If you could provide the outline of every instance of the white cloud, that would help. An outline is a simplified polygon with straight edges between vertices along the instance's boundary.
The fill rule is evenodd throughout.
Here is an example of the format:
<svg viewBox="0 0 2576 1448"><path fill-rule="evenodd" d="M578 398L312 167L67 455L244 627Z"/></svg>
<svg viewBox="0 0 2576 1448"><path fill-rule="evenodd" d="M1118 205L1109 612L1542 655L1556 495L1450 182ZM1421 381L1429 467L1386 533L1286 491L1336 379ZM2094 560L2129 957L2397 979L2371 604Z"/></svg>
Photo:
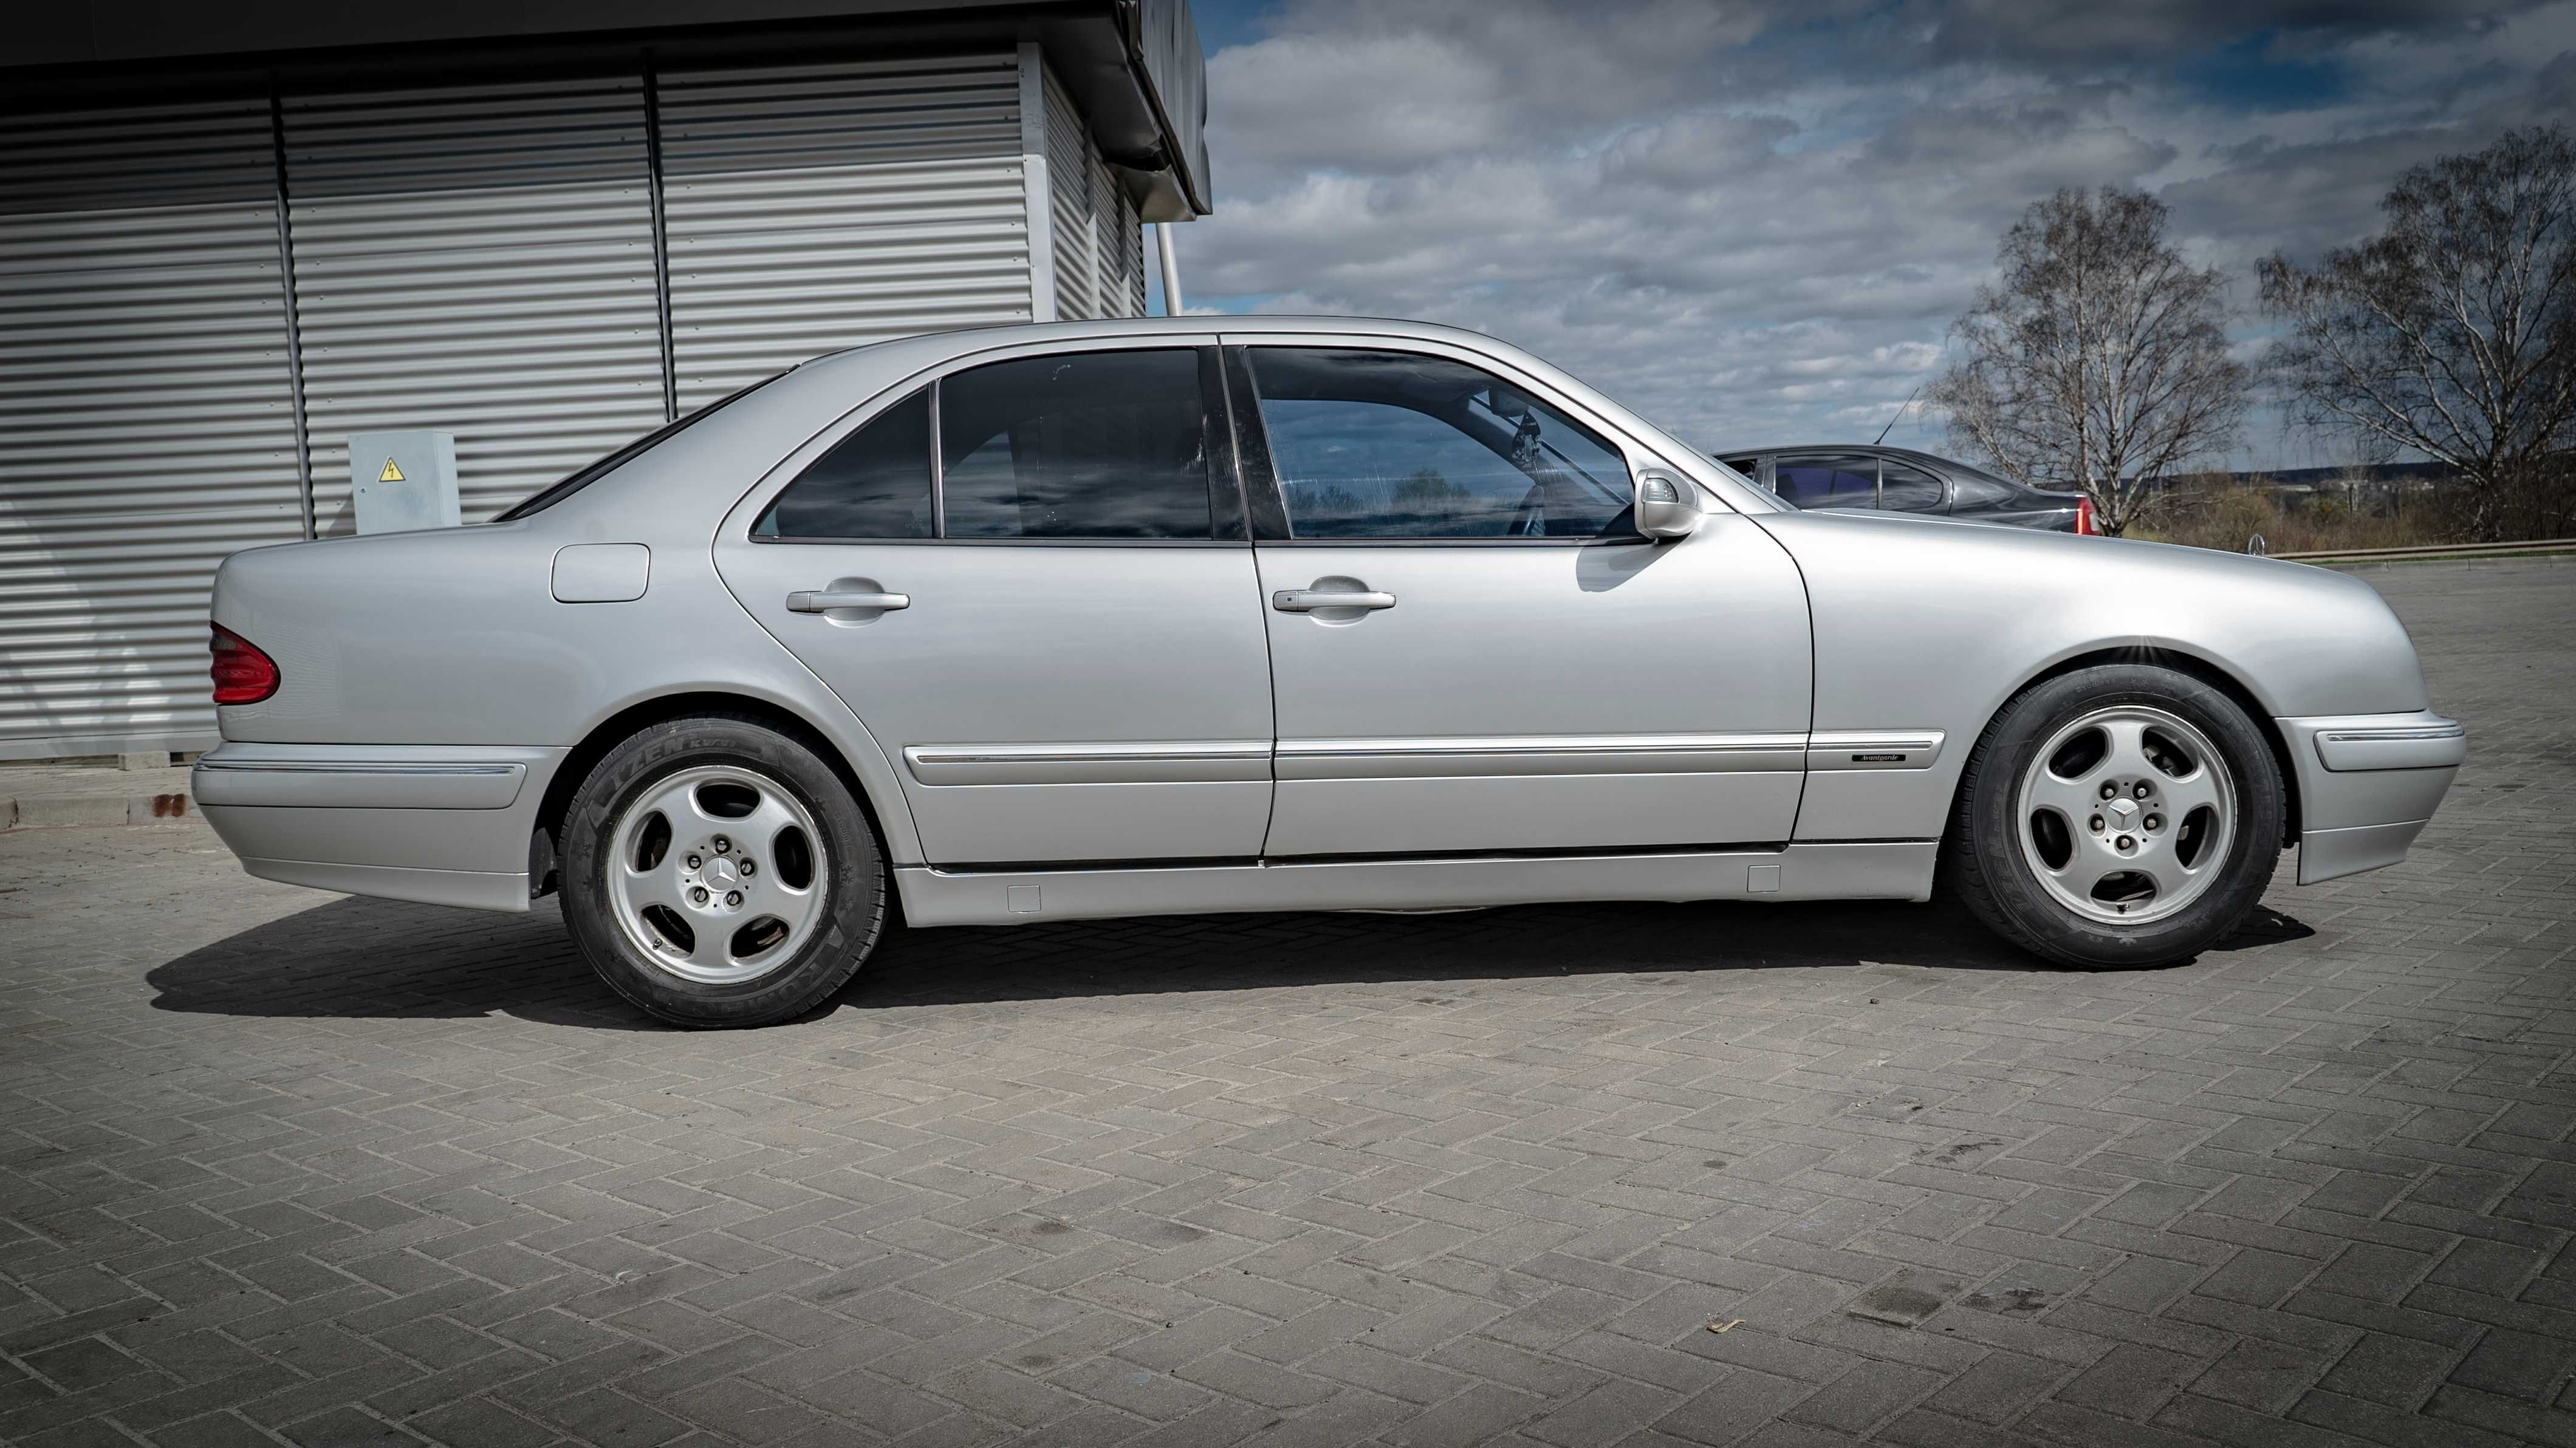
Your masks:
<svg viewBox="0 0 2576 1448"><path fill-rule="evenodd" d="M2054 20L2027 6L1689 3L1610 8L1561 0L1290 0L1259 39L1210 58L1211 135L1218 210L1180 238L1189 292L1279 310L1419 317L1476 327L1522 343L1708 445L1874 433L1939 365L1945 329L1990 272L1996 237L2023 206L2061 185L2148 184L2175 205L2176 235L2195 255L2240 272L2277 245L2305 254L2370 227L2379 196L2407 164L2479 141L2499 127L2576 110L2576 54L2576 2L2408 6L2389 0L2195 0L2123 7L2064 0ZM2351 78L2343 90L2294 108L2262 93L2261 71L2229 88L2194 76L2189 59L2264 33L2288 75L2322 63ZM2301 445L2258 426L2239 462L2268 462ZM1891 440L1939 446L1940 430L1917 410Z"/></svg>

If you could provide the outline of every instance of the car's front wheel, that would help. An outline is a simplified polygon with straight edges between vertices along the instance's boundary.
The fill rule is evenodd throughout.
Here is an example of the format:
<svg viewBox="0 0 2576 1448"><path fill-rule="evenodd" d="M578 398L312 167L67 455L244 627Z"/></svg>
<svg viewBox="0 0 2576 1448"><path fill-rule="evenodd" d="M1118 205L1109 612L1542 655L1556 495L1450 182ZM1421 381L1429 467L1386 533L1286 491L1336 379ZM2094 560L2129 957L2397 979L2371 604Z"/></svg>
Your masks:
<svg viewBox="0 0 2576 1448"><path fill-rule="evenodd" d="M805 745L750 719L690 717L652 726L617 745L593 768L572 799L565 822L564 917L579 947L604 982L633 1005L668 1022L697 1027L756 1026L794 1018L836 993L866 960L883 928L887 890L880 848L863 814L835 773Z"/></svg>
<svg viewBox="0 0 2576 1448"><path fill-rule="evenodd" d="M2150 665L2109 665L2078 670L2037 684L2007 704L1979 742L1965 768L1945 864L1972 910L1996 933L2038 955L2078 968L2141 968L2183 960L2232 934L2258 903L2279 856L2285 806L2280 768L2259 725L2227 694L2185 673Z"/></svg>

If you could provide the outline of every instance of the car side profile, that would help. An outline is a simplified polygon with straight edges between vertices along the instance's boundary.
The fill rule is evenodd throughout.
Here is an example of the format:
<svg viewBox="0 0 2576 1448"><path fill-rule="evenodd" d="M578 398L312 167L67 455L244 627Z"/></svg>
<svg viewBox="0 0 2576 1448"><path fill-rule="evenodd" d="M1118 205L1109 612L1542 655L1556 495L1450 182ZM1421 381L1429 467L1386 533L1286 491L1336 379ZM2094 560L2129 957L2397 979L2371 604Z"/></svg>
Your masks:
<svg viewBox="0 0 2576 1448"><path fill-rule="evenodd" d="M1463 330L1381 321L1251 317L1052 324L921 336L822 357L689 416L479 526L285 545L235 554L216 580L214 677L224 743L195 766L200 808L253 875L332 890L509 911L559 889L566 926L607 985L645 1011L690 1026L754 1025L799 1016L844 987L894 918L914 929L1188 912L1476 907L1535 901L1924 900L1939 870L2007 940L2070 967L2142 967L2186 958L2237 927L2292 844L2305 883L2397 862L2434 811L2466 750L2460 726L2431 712L2411 642L2367 584L2297 564L2111 540L1792 508L1535 356Z"/></svg>
<svg viewBox="0 0 2576 1448"><path fill-rule="evenodd" d="M2081 494L2032 489L1966 463L1915 450L1877 445L1828 444L1721 453L1725 465L1797 508L1877 510L1962 519L2047 531L2079 532L2084 500Z"/></svg>

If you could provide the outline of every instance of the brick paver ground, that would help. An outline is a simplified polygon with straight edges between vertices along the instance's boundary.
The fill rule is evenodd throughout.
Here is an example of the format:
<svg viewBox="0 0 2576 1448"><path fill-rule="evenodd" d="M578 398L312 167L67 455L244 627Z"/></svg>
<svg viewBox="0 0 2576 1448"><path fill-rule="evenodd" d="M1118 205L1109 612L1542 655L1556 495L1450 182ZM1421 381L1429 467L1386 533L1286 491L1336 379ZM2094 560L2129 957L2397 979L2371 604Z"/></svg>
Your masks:
<svg viewBox="0 0 2576 1448"><path fill-rule="evenodd" d="M2264 928L2180 969L2094 976L2036 971L1944 905L1535 908L1441 917L1281 916L934 932L899 940L835 1009L787 1029L703 1036L657 1030L614 1005L572 957L551 906L513 918L339 898L245 880L202 824L0 836L0 1432L15 1444L1154 1444L1764 1444L2455 1444L2576 1439L2567 1382L2576 1354L2576 834L2576 561L2376 572L2417 635L2439 705L2470 721L2474 753L2446 809L2405 867L2299 891L2285 861Z"/></svg>

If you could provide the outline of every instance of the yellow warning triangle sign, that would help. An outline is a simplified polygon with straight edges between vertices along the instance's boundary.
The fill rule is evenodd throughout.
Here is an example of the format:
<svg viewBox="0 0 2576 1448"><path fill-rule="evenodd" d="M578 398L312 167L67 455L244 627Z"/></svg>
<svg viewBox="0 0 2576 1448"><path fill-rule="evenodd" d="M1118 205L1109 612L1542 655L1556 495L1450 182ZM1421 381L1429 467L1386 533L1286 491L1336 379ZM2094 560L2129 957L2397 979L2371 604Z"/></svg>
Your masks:
<svg viewBox="0 0 2576 1448"><path fill-rule="evenodd" d="M404 476L392 458L388 456L379 475L378 482L404 481Z"/></svg>

